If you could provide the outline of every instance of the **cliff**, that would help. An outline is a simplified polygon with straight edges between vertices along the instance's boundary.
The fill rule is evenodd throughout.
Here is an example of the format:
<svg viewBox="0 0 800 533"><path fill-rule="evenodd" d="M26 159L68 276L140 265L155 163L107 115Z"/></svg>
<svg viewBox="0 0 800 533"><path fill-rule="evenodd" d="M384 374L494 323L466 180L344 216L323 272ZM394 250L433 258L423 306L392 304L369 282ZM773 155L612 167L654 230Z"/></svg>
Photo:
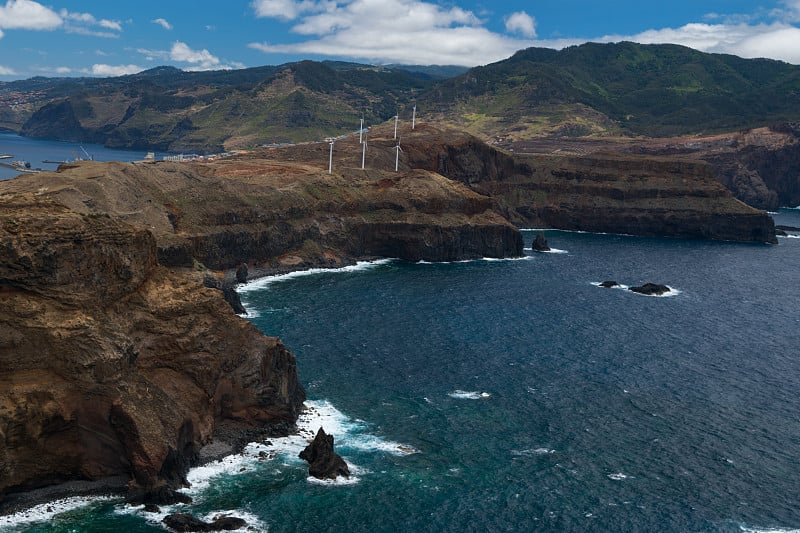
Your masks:
<svg viewBox="0 0 800 533"><path fill-rule="evenodd" d="M710 164L696 160L634 154L597 152L585 155L561 155L558 150L548 154L511 154L497 150L466 134L449 134L447 142L442 142L441 132L424 129L405 143L405 151L414 166L435 170L450 178L464 183L477 192L495 199L498 210L518 226L555 228L586 231L689 238L700 238L746 242L777 242L772 219L764 212L750 207L738 200L718 181Z"/></svg>
<svg viewBox="0 0 800 533"><path fill-rule="evenodd" d="M215 280L226 270L248 263L252 268L285 270L347 263L363 257L387 256L430 261L522 255L522 238L518 230L492 209L492 200L435 173L405 168L403 172L361 171L338 159L341 169L329 175L315 158L327 161L326 145L295 148L303 161L291 161L294 152L267 152L205 163L81 163L62 165L57 172L28 175L0 182L0 448L0 496L70 480L96 480L118 475L131 478L131 487L158 494L181 485L186 468L221 427L250 428L292 424L304 398L293 355L276 339L263 336L254 326L233 314ZM389 158L389 148L372 154L377 158Z"/></svg>
<svg viewBox="0 0 800 533"><path fill-rule="evenodd" d="M282 151L266 151L205 163L107 163L83 162L61 166L58 172L32 175L3 184L9 191L38 193L84 214L109 214L135 226L149 228L156 238L159 263L174 267L193 267L196 261L213 270L233 269L243 263L270 269L333 266L366 257L393 257L410 260L445 261L469 258L521 256L522 238L519 231L494 210L492 200L433 172L405 167L401 173L354 168L343 157L358 150L358 139L337 143L336 172L327 174L329 144L301 145ZM382 150L376 144L371 147L371 158L390 157L389 148Z"/></svg>
<svg viewBox="0 0 800 533"><path fill-rule="evenodd" d="M208 289L189 276L173 273L158 265L156 243L151 233L107 216L76 213L49 200L29 195L0 195L0 369L0 495L73 479L93 480L118 475L129 476L140 489L180 485L186 466L193 461L200 446L210 440L219 424L228 421L250 426L293 422L305 396L297 376L294 356L276 339L264 337L254 326L231 313L220 292Z"/></svg>

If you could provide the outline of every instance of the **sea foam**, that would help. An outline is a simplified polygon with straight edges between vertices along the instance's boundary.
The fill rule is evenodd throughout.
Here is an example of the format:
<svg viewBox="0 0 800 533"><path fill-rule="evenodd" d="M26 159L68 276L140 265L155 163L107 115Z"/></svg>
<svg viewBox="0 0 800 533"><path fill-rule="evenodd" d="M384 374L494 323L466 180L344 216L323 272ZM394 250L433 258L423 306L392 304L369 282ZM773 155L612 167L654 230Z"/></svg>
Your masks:
<svg viewBox="0 0 800 533"><path fill-rule="evenodd" d="M70 497L57 500L42 504L8 515L0 516L0 531L22 526L33 523L50 521L55 517L64 513L91 506L98 503L114 499L116 499L110 496L91 496L87 497Z"/></svg>
<svg viewBox="0 0 800 533"><path fill-rule="evenodd" d="M349 265L338 268L313 268L260 278L241 285L237 287L237 292L244 293L261 290L276 282L287 281L295 278L319 274L356 272L369 270L396 260L394 259L380 259L373 261L360 261L353 265Z"/></svg>
<svg viewBox="0 0 800 533"><path fill-rule="evenodd" d="M471 391L466 391L458 389L448 394L451 397L457 399L465 399L474 400L487 399L491 397L491 394L487 392Z"/></svg>

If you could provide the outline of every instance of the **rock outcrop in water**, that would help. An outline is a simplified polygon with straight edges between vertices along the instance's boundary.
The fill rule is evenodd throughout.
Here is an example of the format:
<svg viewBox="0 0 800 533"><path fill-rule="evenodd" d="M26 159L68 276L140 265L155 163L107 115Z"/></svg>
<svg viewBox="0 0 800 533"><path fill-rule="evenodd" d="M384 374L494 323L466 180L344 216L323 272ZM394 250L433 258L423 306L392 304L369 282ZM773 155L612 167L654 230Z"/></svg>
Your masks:
<svg viewBox="0 0 800 533"><path fill-rule="evenodd" d="M630 287L629 290L636 293L651 296L659 296L671 292L671 289L666 285L650 283L649 282L639 286Z"/></svg>
<svg viewBox="0 0 800 533"><path fill-rule="evenodd" d="M321 426L314 439L305 449L300 452L299 457L309 463L309 475L319 479L335 479L339 476L349 477L350 473L346 463L334 450L334 439L333 435L328 435Z"/></svg>
<svg viewBox="0 0 800 533"><path fill-rule="evenodd" d="M543 232L539 232L534 239L532 243L532 251L546 252L552 250L549 246L546 238Z"/></svg>

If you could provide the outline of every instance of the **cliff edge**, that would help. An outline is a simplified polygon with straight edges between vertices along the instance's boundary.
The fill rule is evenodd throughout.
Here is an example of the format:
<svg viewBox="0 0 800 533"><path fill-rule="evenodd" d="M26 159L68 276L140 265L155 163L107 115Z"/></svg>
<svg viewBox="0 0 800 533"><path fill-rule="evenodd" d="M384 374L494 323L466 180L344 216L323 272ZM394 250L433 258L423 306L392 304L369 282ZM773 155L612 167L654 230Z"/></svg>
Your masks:
<svg viewBox="0 0 800 533"><path fill-rule="evenodd" d="M133 227L110 216L77 213L52 201L31 195L0 195L0 369L0 495L74 479L93 480L120 475L132 478L131 486L146 490L181 486L186 467L195 459L200 446L210 441L218 424L228 421L248 426L294 422L305 396L297 377L295 358L277 339L265 337L251 324L233 314L219 291L205 288L199 282L158 265L156 241L148 230Z"/></svg>

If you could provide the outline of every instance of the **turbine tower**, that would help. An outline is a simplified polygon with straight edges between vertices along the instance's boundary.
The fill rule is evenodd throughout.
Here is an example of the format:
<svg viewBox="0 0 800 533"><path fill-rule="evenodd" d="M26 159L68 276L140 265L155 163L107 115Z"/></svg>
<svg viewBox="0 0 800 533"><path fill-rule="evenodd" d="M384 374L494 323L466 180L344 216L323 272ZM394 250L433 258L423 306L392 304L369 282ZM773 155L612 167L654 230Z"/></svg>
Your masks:
<svg viewBox="0 0 800 533"><path fill-rule="evenodd" d="M363 142L363 138L364 120L363 115L362 115L360 123L359 136L359 143L362 144Z"/></svg>
<svg viewBox="0 0 800 533"><path fill-rule="evenodd" d="M329 174L333 173L332 172L332 158L333 154L334 140L332 139L329 144L330 144L329 164Z"/></svg>
<svg viewBox="0 0 800 533"><path fill-rule="evenodd" d="M412 130L416 129L415 128L415 124L416 108L417 108L416 103L415 103L413 107L412 120Z"/></svg>
<svg viewBox="0 0 800 533"><path fill-rule="evenodd" d="M400 140L399 138L396 147L396 155L395 172L398 172L399 168L399 154L402 150L400 146Z"/></svg>
<svg viewBox="0 0 800 533"><path fill-rule="evenodd" d="M394 132L394 138L397 139L398 120L399 116L400 115L395 115L394 117L395 121Z"/></svg>
<svg viewBox="0 0 800 533"><path fill-rule="evenodd" d="M363 140L362 147L362 156L361 169L364 170L365 166L365 157L367 145L367 142L366 135Z"/></svg>

